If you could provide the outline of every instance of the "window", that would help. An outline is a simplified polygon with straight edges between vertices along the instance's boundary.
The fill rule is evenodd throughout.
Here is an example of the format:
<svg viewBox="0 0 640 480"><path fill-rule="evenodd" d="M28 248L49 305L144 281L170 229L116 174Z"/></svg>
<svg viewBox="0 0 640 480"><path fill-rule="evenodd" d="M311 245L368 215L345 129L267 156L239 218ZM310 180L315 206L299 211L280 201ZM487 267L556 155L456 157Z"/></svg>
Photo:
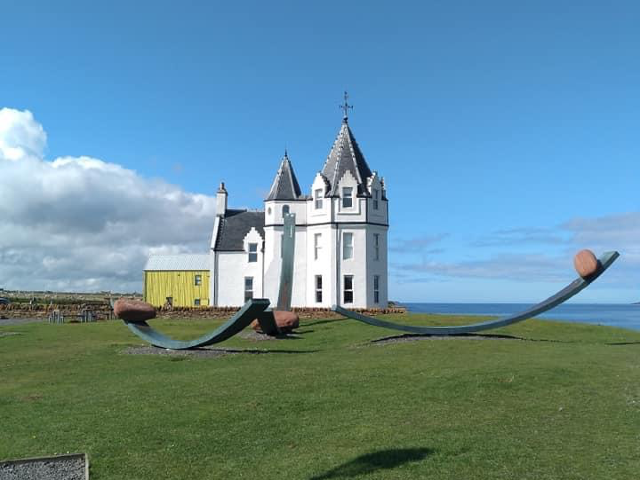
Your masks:
<svg viewBox="0 0 640 480"><path fill-rule="evenodd" d="M320 256L321 242L321 233L315 233L314 236L314 260L318 260Z"/></svg>
<svg viewBox="0 0 640 480"><path fill-rule="evenodd" d="M343 257L342 255L343 260L349 259L353 258L353 233L348 232L344 232L343 235Z"/></svg>
<svg viewBox="0 0 640 480"><path fill-rule="evenodd" d="M378 304L379 302L379 275L374 275L373 278L373 287L374 303Z"/></svg>
<svg viewBox="0 0 640 480"><path fill-rule="evenodd" d="M194 278L194 285L199 286L197 285L201 285L202 276L200 274L196 274Z"/></svg>
<svg viewBox="0 0 640 480"><path fill-rule="evenodd" d="M380 248L380 244L379 239L380 241L380 235L376 233L373 235L374 239L374 260L379 260Z"/></svg>
<svg viewBox="0 0 640 480"><path fill-rule="evenodd" d="M316 275L315 278L315 297L316 303L321 303L322 301L322 276L320 275Z"/></svg>
<svg viewBox="0 0 640 480"><path fill-rule="evenodd" d="M349 303L353 303L353 275L345 275L344 278L343 289L344 287L343 294L343 300L345 304Z"/></svg>
<svg viewBox="0 0 640 480"><path fill-rule="evenodd" d="M201 304L200 299L195 299L194 302L194 306L200 306Z"/></svg>
<svg viewBox="0 0 640 480"><path fill-rule="evenodd" d="M253 298L253 277L245 277L244 286L244 300L245 302Z"/></svg>
<svg viewBox="0 0 640 480"><path fill-rule="evenodd" d="M285 214L289 214L290 212L290 206L288 205L284 205L282 208L282 215L284 219Z"/></svg>
<svg viewBox="0 0 640 480"><path fill-rule="evenodd" d="M322 189L317 189L314 191L315 209L322 209L323 205L323 202L322 197L323 199Z"/></svg>
<svg viewBox="0 0 640 480"><path fill-rule="evenodd" d="M342 190L342 207L345 208L352 208L353 206L353 198L352 200L353 188L351 187L343 187Z"/></svg>
<svg viewBox="0 0 640 480"><path fill-rule="evenodd" d="M248 254L248 262L251 263L257 262L258 257L257 248L258 244L256 243L249 243L248 246L249 253Z"/></svg>
<svg viewBox="0 0 640 480"><path fill-rule="evenodd" d="M379 190L375 189L373 189L373 208L374 210L378 210L379 208Z"/></svg>

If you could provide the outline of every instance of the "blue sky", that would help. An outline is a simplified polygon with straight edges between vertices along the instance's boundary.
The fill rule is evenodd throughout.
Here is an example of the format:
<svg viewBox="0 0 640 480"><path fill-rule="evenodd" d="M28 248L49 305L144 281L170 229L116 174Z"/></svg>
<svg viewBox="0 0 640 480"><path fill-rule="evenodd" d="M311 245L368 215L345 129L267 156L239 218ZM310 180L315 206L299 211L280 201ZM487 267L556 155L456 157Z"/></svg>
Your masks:
<svg viewBox="0 0 640 480"><path fill-rule="evenodd" d="M168 228L159 228L153 238L139 238L135 215L124 221L112 193L106 190L93 201L63 193L66 204L91 204L85 213L79 206L66 228L84 233L65 240L63 231L54 249L35 243L27 248L17 240L0 244L0 283L15 288L141 289L141 267L148 252L206 250L213 219L203 213L220 180L226 181L232 206L260 208L286 146L302 188L306 190L324 161L340 125L339 101L346 88L354 107L349 121L371 168L385 176L390 200L390 297L406 301L536 301L573 279L572 256L580 248L620 250L623 256L606 276L575 299L581 302L628 302L640 300L640 143L637 138L640 113L640 6L637 2L213 2L22 2L2 6L4 44L0 49L0 107L33 114L32 120L12 114L6 137L24 123L42 126L47 140L35 156L45 170L57 159L87 156L135 172L138 189L162 188L184 194L194 206L193 236L162 237ZM56 220L56 195L27 202L20 196L11 197L5 184L4 208L19 230L21 218L40 215ZM79 269L68 282L66 265L80 265L84 260L70 257L65 265L54 262L70 243L87 250L85 259L106 254L109 264L127 262L127 266L107 274ZM0 176L20 182L21 171L0 159ZM15 266L28 260L39 278ZM104 184L120 181L118 176L103 175ZM95 239L102 230L114 243ZM121 237L105 227L118 224ZM37 232L34 222L24 232ZM136 254L128 254L127 238Z"/></svg>

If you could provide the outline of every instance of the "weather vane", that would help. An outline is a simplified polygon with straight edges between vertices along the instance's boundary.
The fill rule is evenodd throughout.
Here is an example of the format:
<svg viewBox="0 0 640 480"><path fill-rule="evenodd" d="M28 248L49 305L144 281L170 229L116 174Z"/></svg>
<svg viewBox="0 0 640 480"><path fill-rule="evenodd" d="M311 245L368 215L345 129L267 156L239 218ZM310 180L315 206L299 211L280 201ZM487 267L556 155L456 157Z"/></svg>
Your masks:
<svg viewBox="0 0 640 480"><path fill-rule="evenodd" d="M344 93L344 104L340 105L339 104L339 108L343 110L344 112L343 120L347 121L348 119L348 111L349 109L353 109L353 106L348 104L348 94L346 90Z"/></svg>

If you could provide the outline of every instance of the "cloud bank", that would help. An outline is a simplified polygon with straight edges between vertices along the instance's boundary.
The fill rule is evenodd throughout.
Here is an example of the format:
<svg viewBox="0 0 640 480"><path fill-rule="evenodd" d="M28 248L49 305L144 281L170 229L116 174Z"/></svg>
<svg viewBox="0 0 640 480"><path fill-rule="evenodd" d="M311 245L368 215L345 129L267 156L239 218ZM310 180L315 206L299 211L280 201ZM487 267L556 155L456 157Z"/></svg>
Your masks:
<svg viewBox="0 0 640 480"><path fill-rule="evenodd" d="M430 283L448 279L502 280L531 283L537 282L566 283L575 276L572 260L575 253L586 247L598 255L606 251L617 250L622 256L607 273L591 288L606 288L620 293L611 293L610 298L626 298L630 301L640 301L640 211L589 218L576 218L552 227L530 227L496 231L467 243L466 257L472 255L474 259L456 260L443 260L447 256L440 254L448 251L434 249L443 237L432 236L432 242L422 242L424 237L404 240L406 244L422 247L416 252L405 249L404 254L423 253L417 257L398 257L390 263L392 277L399 283Z"/></svg>
<svg viewBox="0 0 640 480"><path fill-rule="evenodd" d="M122 166L86 156L57 158L51 161L45 159L47 136L43 126L36 121L31 112L2 108L0 116L0 288L67 291L140 291L142 287L142 269L150 253L206 252L215 214L215 197L187 192L162 180L146 178Z"/></svg>

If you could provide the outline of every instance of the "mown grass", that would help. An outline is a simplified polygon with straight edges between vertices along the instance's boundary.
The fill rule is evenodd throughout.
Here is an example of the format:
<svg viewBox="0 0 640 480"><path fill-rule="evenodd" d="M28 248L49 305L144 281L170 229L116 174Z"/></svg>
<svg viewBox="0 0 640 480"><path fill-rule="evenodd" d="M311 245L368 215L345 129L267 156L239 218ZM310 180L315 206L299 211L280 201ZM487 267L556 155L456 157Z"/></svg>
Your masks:
<svg viewBox="0 0 640 480"><path fill-rule="evenodd" d="M640 333L604 327L533 320L488 333L517 338L473 337L382 343L370 342L397 333L347 320L327 321L321 319L303 322L298 338L257 342L236 337L219 346L270 352L205 358L121 354L126 347L143 344L117 321L86 324L0 326L0 333L16 332L20 335L0 336L0 459L85 451L90 454L92 479L329 479L346 478L391 479L427 478L440 479L636 479L640 468ZM211 329L218 321L155 321L153 325L177 337L190 338ZM420 324L443 324L440 316L397 316L398 321Z"/></svg>

